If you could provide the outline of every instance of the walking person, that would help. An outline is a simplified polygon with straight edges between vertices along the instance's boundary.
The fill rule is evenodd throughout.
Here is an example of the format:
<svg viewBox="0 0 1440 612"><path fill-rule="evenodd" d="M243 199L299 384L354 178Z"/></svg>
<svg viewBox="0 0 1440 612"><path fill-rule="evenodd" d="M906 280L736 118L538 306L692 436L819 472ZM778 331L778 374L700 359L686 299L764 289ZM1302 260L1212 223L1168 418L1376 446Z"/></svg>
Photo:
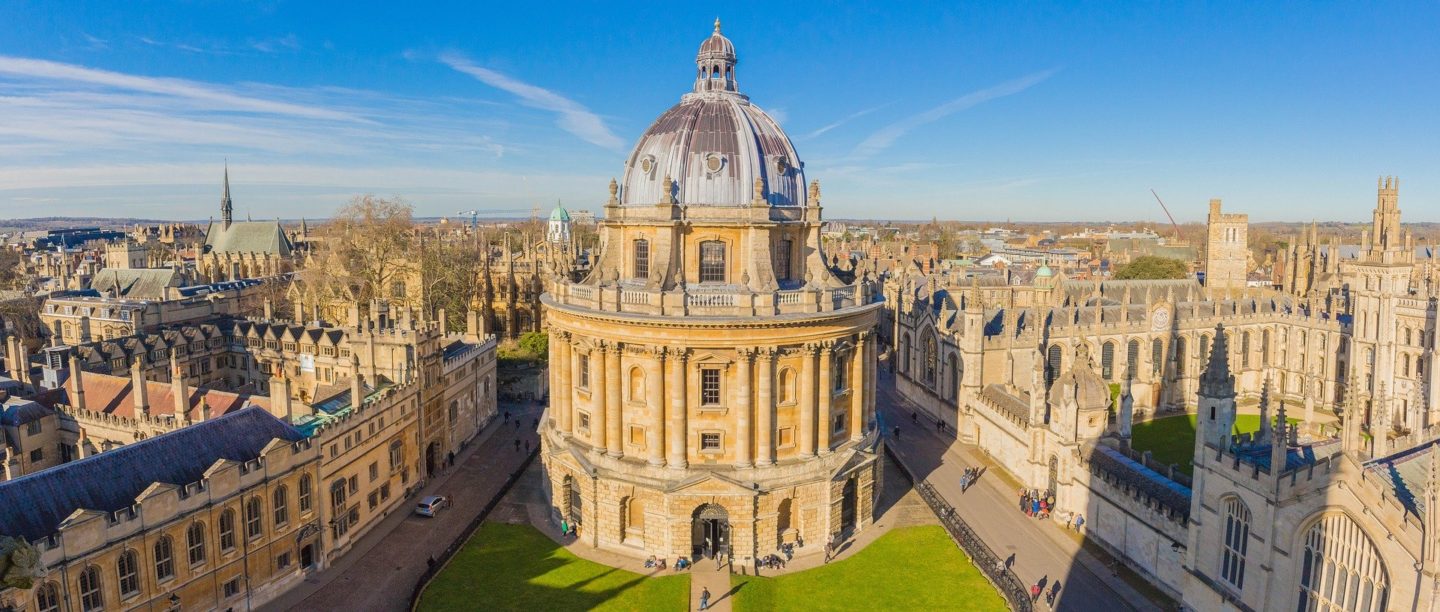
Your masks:
<svg viewBox="0 0 1440 612"><path fill-rule="evenodd" d="M1038 583L1031 586L1030 590L1030 594L1032 603L1038 600L1041 594L1042 589Z"/></svg>
<svg viewBox="0 0 1440 612"><path fill-rule="evenodd" d="M1074 528L1077 533L1079 533L1085 521L1084 520L1083 515L1077 514L1074 520Z"/></svg>
<svg viewBox="0 0 1440 612"><path fill-rule="evenodd" d="M707 610L709 606L709 602L711 595L707 587L701 589L702 591L700 597L700 603L699 610Z"/></svg>
<svg viewBox="0 0 1440 612"><path fill-rule="evenodd" d="M521 442L518 438L514 440L514 444L515 450L517 452L520 452Z"/></svg>

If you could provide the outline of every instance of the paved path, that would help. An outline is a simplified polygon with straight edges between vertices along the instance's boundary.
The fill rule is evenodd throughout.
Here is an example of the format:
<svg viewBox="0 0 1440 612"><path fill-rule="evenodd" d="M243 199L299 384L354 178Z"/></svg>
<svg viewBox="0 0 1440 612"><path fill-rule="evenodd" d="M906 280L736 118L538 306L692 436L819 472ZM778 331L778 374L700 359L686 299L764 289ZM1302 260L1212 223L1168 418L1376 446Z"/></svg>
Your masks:
<svg viewBox="0 0 1440 612"><path fill-rule="evenodd" d="M536 405L501 404L500 411L511 411L511 423L498 418L477 435L457 457L456 466L432 478L421 495L440 494L451 498L453 506L432 519L414 516L406 502L358 542L330 568L309 577L300 585L265 606L261 610L292 610L400 611L409 609L409 599L416 583L425 570L432 555L439 555L498 492L510 474L518 468L526 455L523 445L527 439L532 446L539 443L531 420L540 416L541 408ZM515 439L522 440L521 451L515 451ZM518 431L513 424L516 419L522 423Z"/></svg>
<svg viewBox="0 0 1440 612"><path fill-rule="evenodd" d="M919 479L927 479L1000 558L1013 557L1014 571L1026 587L1039 583L1048 591L1059 581L1060 589L1055 608L1069 610L1151 610L1159 607L1107 568L1108 559L1103 560L1083 549L1079 542L1054 522L1031 519L1018 510L1018 488L1001 475L999 466L989 461L974 447L955 443L953 434L939 435L922 411L918 427L912 424L912 406L895 391L889 373L883 375L877 402L888 426L900 425L902 437L898 443L892 438L887 442ZM959 479L966 467L985 467L988 471L963 495L960 489Z"/></svg>
<svg viewBox="0 0 1440 612"><path fill-rule="evenodd" d="M703 560L696 564L691 573L691 610L700 610L700 599L703 589L708 589L711 595L708 610L719 612L731 612L731 574L727 568L712 560Z"/></svg>

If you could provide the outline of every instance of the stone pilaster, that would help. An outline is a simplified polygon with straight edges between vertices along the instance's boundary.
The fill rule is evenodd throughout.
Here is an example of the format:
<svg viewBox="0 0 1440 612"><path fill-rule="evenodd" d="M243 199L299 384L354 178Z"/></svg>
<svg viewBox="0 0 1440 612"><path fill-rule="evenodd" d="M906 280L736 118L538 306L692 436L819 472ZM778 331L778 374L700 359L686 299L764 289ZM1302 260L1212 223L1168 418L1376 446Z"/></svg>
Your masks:
<svg viewBox="0 0 1440 612"><path fill-rule="evenodd" d="M757 465L762 466L773 465L775 452L773 436L775 427L774 423L775 405L773 390L774 386L774 361L776 353L774 348L766 347L758 350L757 355L758 370L757 377L758 385L757 396Z"/></svg>
<svg viewBox="0 0 1440 612"><path fill-rule="evenodd" d="M815 457L815 389L816 385L815 360L819 347L816 343L804 345L802 353L802 363L798 409L799 415L799 456L803 458Z"/></svg>
<svg viewBox="0 0 1440 612"><path fill-rule="evenodd" d="M817 425L817 445L819 454L829 454L831 450L832 415L831 410L834 391L832 370L834 353L832 344L827 342L821 346L819 354L818 408Z"/></svg>
<svg viewBox="0 0 1440 612"><path fill-rule="evenodd" d="M590 371L589 380L591 395L591 428L593 444L595 448L603 450L607 447L607 413L605 404L607 375L606 368L606 359L603 345L597 345L595 349L590 351L588 359Z"/></svg>
<svg viewBox="0 0 1440 612"><path fill-rule="evenodd" d="M669 396L668 413L669 426L668 431L669 437L667 462L669 467L682 469L687 467L688 445L686 390L686 367L687 355L684 348L671 348L668 361L669 373L666 388Z"/></svg>
<svg viewBox="0 0 1440 612"><path fill-rule="evenodd" d="M607 454L613 457L623 457L623 428L621 386L620 378L621 370L621 348L619 344L612 343L606 347L605 356L606 363L605 376L605 395L603 399L606 412L606 444Z"/></svg>
<svg viewBox="0 0 1440 612"><path fill-rule="evenodd" d="M655 466L665 465L664 445L666 420L664 394L664 368L665 350L656 350L646 365L646 403L651 418L647 426L646 446L649 464Z"/></svg>
<svg viewBox="0 0 1440 612"><path fill-rule="evenodd" d="M573 352L569 333L562 332L555 335L556 354L552 359L552 368L556 371L555 381L557 386L551 389L553 416L556 420L561 433L567 437L573 433L573 410L571 405L573 400L572 375L574 368Z"/></svg>
<svg viewBox="0 0 1440 612"><path fill-rule="evenodd" d="M850 397L851 401L849 426L851 440L858 442L863 437L864 409L864 402L870 384L865 375L869 343L868 332L859 333L855 349L851 352L850 371Z"/></svg>
<svg viewBox="0 0 1440 612"><path fill-rule="evenodd" d="M752 390L752 376L754 349L742 348L737 351L738 360L737 364L735 402L737 414L736 423L736 452L735 467L740 468L747 468L752 466L752 435L751 418L753 397Z"/></svg>

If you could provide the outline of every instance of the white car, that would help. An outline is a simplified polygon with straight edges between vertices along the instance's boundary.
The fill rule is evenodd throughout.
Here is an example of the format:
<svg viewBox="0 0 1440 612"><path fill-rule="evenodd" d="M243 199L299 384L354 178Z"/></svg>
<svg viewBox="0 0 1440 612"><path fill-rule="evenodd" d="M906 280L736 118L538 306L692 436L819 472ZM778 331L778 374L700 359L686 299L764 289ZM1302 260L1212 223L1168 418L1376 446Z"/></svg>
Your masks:
<svg viewBox="0 0 1440 612"><path fill-rule="evenodd" d="M423 498L419 501L415 510L415 514L427 517L435 517L440 510L449 506L449 501L446 497L437 495L431 495Z"/></svg>

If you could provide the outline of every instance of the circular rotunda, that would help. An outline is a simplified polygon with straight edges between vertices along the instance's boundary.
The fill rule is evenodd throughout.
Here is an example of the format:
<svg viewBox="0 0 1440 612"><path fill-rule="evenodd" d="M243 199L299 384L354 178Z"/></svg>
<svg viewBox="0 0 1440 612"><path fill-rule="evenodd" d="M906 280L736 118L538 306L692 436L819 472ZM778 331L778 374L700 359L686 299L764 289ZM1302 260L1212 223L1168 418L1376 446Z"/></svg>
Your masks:
<svg viewBox="0 0 1440 612"><path fill-rule="evenodd" d="M578 282L553 278L543 299L550 336L550 403L541 427L541 451L553 519L574 527L583 543L637 556L686 557L725 555L744 565L793 543L816 551L830 538L864 529L872 522L880 483L879 438L874 415L877 303L872 280L831 268L822 250L819 182L806 185L803 164L782 127L738 90L735 46L722 34L718 23L698 50L694 88L646 129L627 160L620 184L612 180L600 230L602 245L589 276Z"/></svg>

